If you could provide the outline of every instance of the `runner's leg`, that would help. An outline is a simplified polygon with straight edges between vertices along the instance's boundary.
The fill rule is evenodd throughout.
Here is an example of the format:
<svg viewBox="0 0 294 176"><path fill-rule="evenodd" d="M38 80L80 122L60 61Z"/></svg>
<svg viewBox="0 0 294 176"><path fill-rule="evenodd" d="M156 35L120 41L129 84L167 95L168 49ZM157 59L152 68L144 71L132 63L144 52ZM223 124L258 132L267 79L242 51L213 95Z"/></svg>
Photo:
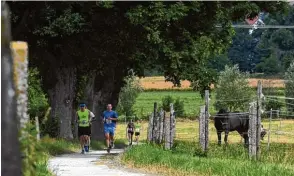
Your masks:
<svg viewBox="0 0 294 176"><path fill-rule="evenodd" d="M112 149L114 146L114 140L115 128L111 128L113 129L110 129L109 138L110 136L110 145Z"/></svg>
<svg viewBox="0 0 294 176"><path fill-rule="evenodd" d="M105 127L104 130L105 137L106 143L107 148L109 148L109 143L110 145L109 141L110 143L109 138L110 138L109 135L110 131L109 133L109 128Z"/></svg>
<svg viewBox="0 0 294 176"><path fill-rule="evenodd" d="M131 133L128 133L128 140L130 146L131 140Z"/></svg>
<svg viewBox="0 0 294 176"><path fill-rule="evenodd" d="M83 134L83 129L81 128L79 128L78 131L79 138L81 147L82 148L82 152L81 152L83 155L84 151L84 141L83 137L84 139Z"/></svg>

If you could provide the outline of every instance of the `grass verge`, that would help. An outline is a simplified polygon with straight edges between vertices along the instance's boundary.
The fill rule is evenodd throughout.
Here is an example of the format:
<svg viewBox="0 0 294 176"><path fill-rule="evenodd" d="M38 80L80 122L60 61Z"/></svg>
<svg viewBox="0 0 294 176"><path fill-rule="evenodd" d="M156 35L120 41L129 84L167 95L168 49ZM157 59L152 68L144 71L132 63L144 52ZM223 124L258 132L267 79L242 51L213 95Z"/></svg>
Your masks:
<svg viewBox="0 0 294 176"><path fill-rule="evenodd" d="M36 162L36 176L50 176L54 175L48 170L48 161L51 156L54 156L67 153L71 153L79 149L79 144L76 142L68 141L60 139L55 139L47 137L45 137L40 141L39 150L41 150L37 152L41 154L41 155Z"/></svg>
<svg viewBox="0 0 294 176"><path fill-rule="evenodd" d="M260 161L251 161L248 157L247 152L242 145L236 144L230 145L226 147L213 144L210 145L210 150L205 158L196 143L190 142L177 142L173 150L169 151L163 149L159 146L149 145L144 145L136 146L126 152L122 157L122 162L128 165L145 169L148 168L154 168L151 170L156 170L161 173L169 175L215 175L226 176L230 175L247 176L257 176L280 175L286 176L294 175L294 152L293 145L281 144L274 144L270 152L265 153L264 152Z"/></svg>

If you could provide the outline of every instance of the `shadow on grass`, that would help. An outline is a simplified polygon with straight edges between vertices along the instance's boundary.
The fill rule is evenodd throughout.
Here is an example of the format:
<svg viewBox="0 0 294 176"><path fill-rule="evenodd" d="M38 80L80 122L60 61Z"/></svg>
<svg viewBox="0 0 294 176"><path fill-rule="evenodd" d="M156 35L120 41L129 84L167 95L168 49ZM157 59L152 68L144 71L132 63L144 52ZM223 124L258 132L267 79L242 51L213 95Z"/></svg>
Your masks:
<svg viewBox="0 0 294 176"><path fill-rule="evenodd" d="M41 146L42 150L49 154L50 155L54 156L64 154L69 154L74 153L78 148L79 150L79 143L76 141L70 141L59 139L45 138L41 140Z"/></svg>
<svg viewBox="0 0 294 176"><path fill-rule="evenodd" d="M104 150L106 147L104 139L103 141L92 140L91 143L91 148L95 150ZM118 139L119 140L115 140L114 145L115 145L115 149L123 149L127 147L128 146L125 141L126 140L122 140Z"/></svg>

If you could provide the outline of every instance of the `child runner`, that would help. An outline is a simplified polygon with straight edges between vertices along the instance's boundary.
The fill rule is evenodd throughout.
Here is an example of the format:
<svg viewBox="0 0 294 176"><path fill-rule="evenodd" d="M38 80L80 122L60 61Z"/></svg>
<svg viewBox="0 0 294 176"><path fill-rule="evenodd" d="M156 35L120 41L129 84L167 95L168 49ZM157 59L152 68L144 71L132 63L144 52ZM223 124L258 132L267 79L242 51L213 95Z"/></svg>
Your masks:
<svg viewBox="0 0 294 176"><path fill-rule="evenodd" d="M138 145L140 133L142 128L141 127L141 120L137 120L137 123L135 125L135 140L137 144Z"/></svg>
<svg viewBox="0 0 294 176"><path fill-rule="evenodd" d="M126 129L127 133L127 137L129 142L129 145L132 145L134 130L134 124L131 119L128 124Z"/></svg>

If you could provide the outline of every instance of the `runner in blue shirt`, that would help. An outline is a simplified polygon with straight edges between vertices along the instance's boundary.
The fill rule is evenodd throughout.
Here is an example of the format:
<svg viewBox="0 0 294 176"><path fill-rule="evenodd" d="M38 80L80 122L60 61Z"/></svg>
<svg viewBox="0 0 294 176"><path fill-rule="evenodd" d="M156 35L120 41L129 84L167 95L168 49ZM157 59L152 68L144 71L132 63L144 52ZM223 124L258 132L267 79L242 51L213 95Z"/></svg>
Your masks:
<svg viewBox="0 0 294 176"><path fill-rule="evenodd" d="M108 154L110 151L110 149L114 147L114 138L116 126L116 121L117 123L118 116L116 112L112 110L112 105L110 104L107 105L107 110L103 112L102 118L103 118L104 127L104 131L106 140L106 144L108 149L107 150Z"/></svg>

